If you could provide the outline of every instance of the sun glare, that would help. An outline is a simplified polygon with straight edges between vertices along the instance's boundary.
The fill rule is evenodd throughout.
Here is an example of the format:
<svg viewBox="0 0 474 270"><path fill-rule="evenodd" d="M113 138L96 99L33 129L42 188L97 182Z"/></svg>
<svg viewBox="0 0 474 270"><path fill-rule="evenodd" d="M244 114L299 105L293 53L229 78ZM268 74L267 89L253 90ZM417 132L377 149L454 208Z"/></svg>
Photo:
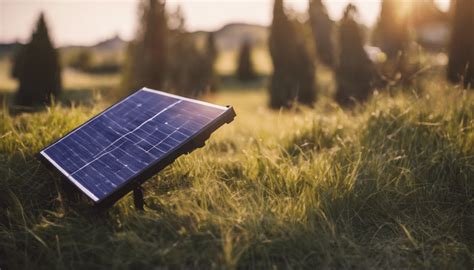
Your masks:
<svg viewBox="0 0 474 270"><path fill-rule="evenodd" d="M397 5L398 11L398 15L402 18L406 17L410 12L413 4L411 3L413 2L405 1L399 1L399 4Z"/></svg>
<svg viewBox="0 0 474 270"><path fill-rule="evenodd" d="M17 40L23 41L27 39L31 31L32 26L36 20L39 12L44 11L49 21L52 34L58 45L79 44L91 44L118 33L122 38L129 39L133 37L136 27L137 5L138 1L114 0L102 0L92 1L80 0L74 1L0 0L0 42L11 42ZM173 9L178 5L182 7L186 20L186 24L190 31L205 30L215 30L229 23L238 22L263 25L268 25L271 21L271 10L272 0L258 0L254 1L244 0L220 1L198 0L181 1L167 0L168 8ZM360 22L370 26L376 22L380 11L380 0L325 0L329 14L333 20L339 20L347 4L351 2L359 7ZM286 0L284 5L299 12L304 12L307 8L308 0ZM397 6L401 17L406 15L414 1L401 0ZM446 11L449 6L449 0L434 0L442 10Z"/></svg>

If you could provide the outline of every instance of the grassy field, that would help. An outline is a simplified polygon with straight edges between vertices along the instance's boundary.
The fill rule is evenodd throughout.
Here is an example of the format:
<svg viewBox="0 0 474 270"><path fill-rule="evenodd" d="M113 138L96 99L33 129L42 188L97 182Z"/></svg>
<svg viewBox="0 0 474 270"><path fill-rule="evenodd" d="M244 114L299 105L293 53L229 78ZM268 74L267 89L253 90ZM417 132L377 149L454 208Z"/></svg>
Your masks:
<svg viewBox="0 0 474 270"><path fill-rule="evenodd" d="M44 168L33 156L39 150L106 107L108 102L99 100L95 105L53 106L42 112L10 116L5 107L0 117L0 269L88 269L249 268L335 268L339 269L404 268L473 269L474 255L474 94L447 85L434 78L423 83L421 89L377 93L366 106L345 112L330 100L333 87L329 74L320 72L321 95L314 109L301 108L290 111L270 111L266 106L267 98L263 83L244 85L224 83L221 93L207 98L211 102L234 105L238 116L232 124L224 126L212 136L205 147L179 159L145 185L146 212L136 212L130 194L106 213L92 213L84 203L65 197L63 187L58 176Z"/></svg>

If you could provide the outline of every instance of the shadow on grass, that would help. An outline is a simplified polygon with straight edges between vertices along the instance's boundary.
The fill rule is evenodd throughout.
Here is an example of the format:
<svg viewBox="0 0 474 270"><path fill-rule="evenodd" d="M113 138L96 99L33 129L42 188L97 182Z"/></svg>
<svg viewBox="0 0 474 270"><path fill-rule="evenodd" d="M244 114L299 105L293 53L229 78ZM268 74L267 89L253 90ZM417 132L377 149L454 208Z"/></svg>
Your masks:
<svg viewBox="0 0 474 270"><path fill-rule="evenodd" d="M263 88L265 88L267 84L268 76L266 75L260 75L254 80L248 81L246 82L240 81L233 75L223 75L219 77L220 88L219 90L229 91L233 91L240 90L238 91L247 90L257 90Z"/></svg>
<svg viewBox="0 0 474 270"><path fill-rule="evenodd" d="M53 103L60 103L62 106L69 107L79 106L77 105L88 107L93 107L102 96L108 97L110 95L111 89L94 90L85 88L81 89L67 89L62 92L60 96L57 100L53 101ZM16 101L16 92L4 91L0 90L0 109L7 109L10 114L15 115L23 113L33 113L43 111L48 105L40 105L31 107L18 105Z"/></svg>

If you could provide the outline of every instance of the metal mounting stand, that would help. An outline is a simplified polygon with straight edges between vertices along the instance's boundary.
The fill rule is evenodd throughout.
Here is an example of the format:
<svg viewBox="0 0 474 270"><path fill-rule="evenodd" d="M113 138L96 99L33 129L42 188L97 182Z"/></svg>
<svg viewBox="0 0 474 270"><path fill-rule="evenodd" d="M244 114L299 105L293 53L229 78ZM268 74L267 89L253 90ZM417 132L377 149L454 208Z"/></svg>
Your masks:
<svg viewBox="0 0 474 270"><path fill-rule="evenodd" d="M133 195L134 205L137 210L144 211L144 199L143 190L141 186L139 186L133 190Z"/></svg>

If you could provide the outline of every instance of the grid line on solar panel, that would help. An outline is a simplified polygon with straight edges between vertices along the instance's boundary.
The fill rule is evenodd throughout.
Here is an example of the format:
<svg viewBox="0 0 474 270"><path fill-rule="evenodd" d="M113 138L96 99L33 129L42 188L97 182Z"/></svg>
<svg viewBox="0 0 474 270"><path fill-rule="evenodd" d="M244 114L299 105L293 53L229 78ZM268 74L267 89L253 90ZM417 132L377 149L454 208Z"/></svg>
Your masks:
<svg viewBox="0 0 474 270"><path fill-rule="evenodd" d="M180 145L219 116L226 108L148 89L142 89L118 103L41 152L48 160L91 198L95 201L102 199L122 185L129 179Z"/></svg>
<svg viewBox="0 0 474 270"><path fill-rule="evenodd" d="M156 117L170 108L181 102L181 100L179 100L159 112L153 117L147 120L138 126L133 130L126 133L115 140L108 146L105 149L93 156L93 159L75 171L70 174L73 175L82 169L87 166L94 162L103 156L109 153L123 145L126 142L123 142L119 145L112 149L108 151L106 150L110 147L114 147L114 144L122 139L122 138L127 139L126 136L141 128L144 125L150 121L151 121Z"/></svg>

